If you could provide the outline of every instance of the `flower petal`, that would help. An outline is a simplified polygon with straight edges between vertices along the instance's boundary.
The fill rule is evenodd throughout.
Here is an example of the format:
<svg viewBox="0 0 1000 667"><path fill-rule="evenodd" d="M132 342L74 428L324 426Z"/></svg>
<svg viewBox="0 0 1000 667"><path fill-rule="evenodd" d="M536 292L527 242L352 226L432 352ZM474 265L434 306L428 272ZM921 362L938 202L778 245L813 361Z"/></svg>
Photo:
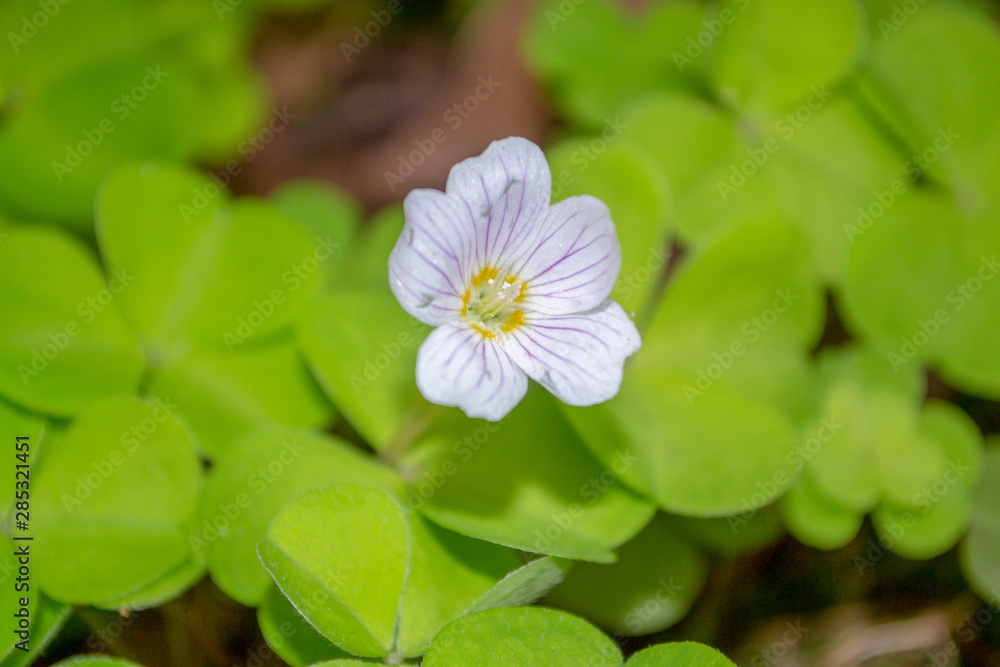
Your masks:
<svg viewBox="0 0 1000 667"><path fill-rule="evenodd" d="M431 325L438 325L453 321L462 309L462 297L469 280L471 263L474 256L474 229L465 209L461 203L439 191L429 190L413 190L404 201L405 226L389 258L389 275L390 287L404 309L418 320Z"/></svg>
<svg viewBox="0 0 1000 667"><path fill-rule="evenodd" d="M518 262L514 269L519 278L528 281L527 306L534 311L553 315L575 313L596 308L608 298L618 276L622 262L620 246L608 207L600 200L587 194L569 198L552 206L544 223L535 248Z"/></svg>
<svg viewBox="0 0 1000 667"><path fill-rule="evenodd" d="M477 241L477 260L480 268L489 264L504 268L529 247L546 215L551 196L551 173L544 155L540 148L526 139L514 137L492 142L481 156L467 159L455 165L450 172L446 188L447 194L461 201L475 222Z"/></svg>
<svg viewBox="0 0 1000 667"><path fill-rule="evenodd" d="M636 352L641 345L641 338L634 324L618 303L607 299L601 306L586 312L567 316L535 317L510 335L505 349L525 373L545 387L561 400L569 405L582 406L592 405L609 400L617 394L621 384L625 359Z"/></svg>
<svg viewBox="0 0 1000 667"><path fill-rule="evenodd" d="M447 325L435 329L419 348L416 367L416 379L418 387L426 399L436 404L460 408L470 417L497 421L507 415L524 396L527 390L527 379L524 373L494 340L486 338L472 328Z"/></svg>

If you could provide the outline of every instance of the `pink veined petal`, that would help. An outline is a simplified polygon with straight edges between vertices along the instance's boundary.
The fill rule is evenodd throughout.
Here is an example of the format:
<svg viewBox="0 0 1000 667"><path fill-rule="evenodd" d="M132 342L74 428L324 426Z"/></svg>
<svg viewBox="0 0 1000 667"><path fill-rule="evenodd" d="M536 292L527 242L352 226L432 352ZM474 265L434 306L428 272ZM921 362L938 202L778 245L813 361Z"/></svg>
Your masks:
<svg viewBox="0 0 1000 667"><path fill-rule="evenodd" d="M432 325L438 325L453 321L462 309L462 297L468 283L474 254L474 229L463 204L439 191L422 189L411 191L404 201L405 226L389 258L389 280L392 291L406 311L420 321Z"/></svg>
<svg viewBox="0 0 1000 667"><path fill-rule="evenodd" d="M552 206L536 241L537 245L516 262L513 272L528 283L526 307L536 312L554 315L575 313L598 307L610 295L621 267L621 250L609 209L602 201L588 194L569 198Z"/></svg>
<svg viewBox="0 0 1000 667"><path fill-rule="evenodd" d="M523 371L568 405L586 406L604 402L614 397L620 389L625 358L637 352L641 345L640 335L630 318L616 301L606 300L600 307L574 315L533 317L513 333L504 348Z"/></svg>
<svg viewBox="0 0 1000 667"><path fill-rule="evenodd" d="M551 173L544 155L540 148L528 140L516 136L492 142L481 156L467 159L455 165L450 172L446 188L448 195L461 201L468 214L475 222L477 265L481 267L488 264L504 267L530 247L547 212L551 196Z"/></svg>
<svg viewBox="0 0 1000 667"><path fill-rule="evenodd" d="M524 373L493 339L487 339L472 328L446 325L434 330L419 348L416 367L416 379L418 387L425 398L436 404L460 408L470 417L497 421L507 415L523 398L527 390L527 378Z"/></svg>

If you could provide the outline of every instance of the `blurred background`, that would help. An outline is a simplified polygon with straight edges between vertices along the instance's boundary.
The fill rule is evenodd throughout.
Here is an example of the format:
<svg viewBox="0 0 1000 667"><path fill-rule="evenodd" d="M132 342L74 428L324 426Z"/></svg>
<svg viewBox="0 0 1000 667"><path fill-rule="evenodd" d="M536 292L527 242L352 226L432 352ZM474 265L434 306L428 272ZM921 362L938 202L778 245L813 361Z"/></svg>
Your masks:
<svg viewBox="0 0 1000 667"><path fill-rule="evenodd" d="M624 238L651 219L656 224L626 244L628 273L615 294L648 325L683 260L708 251L732 226L777 209L804 232L803 246L776 235L793 276L821 285L813 317L775 345L791 345L811 360L860 340L889 344L907 362L917 315L935 310L906 306L928 290L947 300L960 269L943 271L937 228L921 216L955 219L949 230L974 230L954 244L976 262L996 245L1000 88L996 4L987 0L865 0L847 17L835 3L818 0L800 24L793 2L736 1L719 4L598 0L97 0L2 0L0 19L6 44L0 51L0 218L6 226L57 225L94 245L94 197L111 168L135 160L181 161L196 165L236 195L265 196L294 178L326 182L352 197L365 221L415 188L443 188L450 168L500 137L523 136L545 147L553 163L555 198L590 191L608 200ZM833 490L864 474L845 464L781 508L733 505L727 513L752 524L734 547L728 538L733 519L692 520L683 499L659 499L672 513L670 529L711 551L691 598L663 607L673 595L669 576L651 594L654 633L632 633L615 605L582 584L547 600L598 622L628 651L662 641L693 639L714 645L742 665L1000 665L1000 621L986 582L1000 581L1000 555L962 556L957 545L972 521L984 554L1000 547L988 495L974 521L972 487L956 513L921 529L922 543L886 548L888 519L866 520L876 501L853 504ZM80 607L37 665L50 665L70 654L102 649L128 656L145 665L285 665L264 642L253 610L226 597L206 577L176 601L126 615ZM929 370L897 392L959 407L981 442L1000 431L997 312L990 303L972 332L914 351ZM811 424L813 413L787 367L777 365L733 386ZM921 220L900 236L879 236L876 249L853 256L853 240L871 229L899 197L893 216ZM835 388L839 376L887 354L879 350L825 363L816 382ZM716 259L718 275L744 276L738 249L759 237L752 228ZM680 313L730 309L730 300L706 296L678 306ZM876 397L861 392L856 412L884 414ZM719 346L709 346L691 372L708 368ZM903 237L924 239L927 247L895 249ZM871 277L888 263L897 270L883 281ZM621 577L646 567L639 557ZM360 440L350 426L340 425L341 435ZM673 333L667 313L660 333Z"/></svg>

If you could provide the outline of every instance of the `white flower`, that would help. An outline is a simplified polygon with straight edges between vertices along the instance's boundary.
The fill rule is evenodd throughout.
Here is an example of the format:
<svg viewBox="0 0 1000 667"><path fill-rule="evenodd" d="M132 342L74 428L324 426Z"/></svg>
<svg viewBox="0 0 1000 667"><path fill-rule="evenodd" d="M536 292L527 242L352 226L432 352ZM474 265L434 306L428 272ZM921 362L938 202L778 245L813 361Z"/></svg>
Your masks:
<svg viewBox="0 0 1000 667"><path fill-rule="evenodd" d="M453 166L444 192L424 189L411 191L404 201L405 227L388 260L391 289L407 313L436 328L419 348L415 377L421 393L431 402L461 408L468 416L497 421L509 413L525 395L530 376L567 404L582 406L603 402L618 394L625 359L641 347L639 332L621 306L608 298L621 268L621 250L607 205L592 196L574 196L550 207L551 174L542 151L527 139L513 137L492 143L483 154Z"/></svg>

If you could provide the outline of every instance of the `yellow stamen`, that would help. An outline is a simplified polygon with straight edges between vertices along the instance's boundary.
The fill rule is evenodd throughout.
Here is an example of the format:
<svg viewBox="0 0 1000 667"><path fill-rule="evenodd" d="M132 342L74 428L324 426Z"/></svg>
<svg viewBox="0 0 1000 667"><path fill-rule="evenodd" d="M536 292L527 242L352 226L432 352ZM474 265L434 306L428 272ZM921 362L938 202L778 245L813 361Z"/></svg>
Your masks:
<svg viewBox="0 0 1000 667"><path fill-rule="evenodd" d="M501 333L508 333L523 325L525 320L524 311L517 307L514 303L525 299L527 287L512 273L504 273L504 279L497 278L500 274L499 269L493 266L487 265L471 278L471 283L463 296L461 314L473 329L485 338L498 338Z"/></svg>
<svg viewBox="0 0 1000 667"><path fill-rule="evenodd" d="M496 337L495 334L478 326L479 325L472 324L471 327L484 338L488 339L492 339Z"/></svg>
<svg viewBox="0 0 1000 667"><path fill-rule="evenodd" d="M511 314L501 328L504 333L509 333L524 324L524 311L518 310Z"/></svg>
<svg viewBox="0 0 1000 667"><path fill-rule="evenodd" d="M473 283L475 286L479 286L492 280L495 279L498 274L498 270L494 267L486 266L473 279Z"/></svg>

